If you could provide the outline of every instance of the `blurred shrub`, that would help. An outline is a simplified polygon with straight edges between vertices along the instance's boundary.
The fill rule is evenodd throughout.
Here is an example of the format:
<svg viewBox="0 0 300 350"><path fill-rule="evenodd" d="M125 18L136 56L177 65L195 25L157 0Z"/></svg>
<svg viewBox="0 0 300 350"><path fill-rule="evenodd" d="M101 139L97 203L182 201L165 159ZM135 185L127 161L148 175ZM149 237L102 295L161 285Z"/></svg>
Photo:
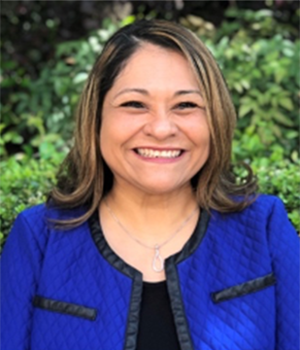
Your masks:
<svg viewBox="0 0 300 350"><path fill-rule="evenodd" d="M25 157L18 159L18 156L12 156L7 160L1 162L0 165L2 170L0 176L1 185L0 192L1 201L0 212L0 233L1 245L3 244L17 214L26 208L40 203L45 201L47 194L55 182L55 175L62 160L63 160L64 154L57 153L50 160L47 156L38 160L33 158L29 159Z"/></svg>
<svg viewBox="0 0 300 350"><path fill-rule="evenodd" d="M216 58L226 78L235 105L238 113L238 120L236 138L242 146L235 149L240 159L261 157L270 154L269 147L273 144L280 144L284 150L284 156L289 157L291 153L297 149L299 131L298 104L300 84L299 57L300 40L292 41L288 38L290 34L286 24L282 25L275 22L271 11L263 10L255 12L248 10L243 12L231 9L226 13L229 17L234 15L238 18L234 23L225 21L218 30L214 40L207 40L207 44ZM253 19L253 23L249 20Z"/></svg>
<svg viewBox="0 0 300 350"><path fill-rule="evenodd" d="M11 61L3 63L2 80L1 85L3 89L16 85L21 88L19 92L8 95L5 102L1 107L3 117L0 126L3 134L3 138L0 144L0 155L8 156L10 148L23 151L27 154L33 153L41 142L47 141L52 142L57 148L61 147L61 140L70 140L74 127L73 116L79 96L89 72L96 58L102 50L103 43L116 31L118 27L131 20L129 18L121 23L115 24L109 20L104 21L103 28L90 34L89 38L58 44L54 58L46 63L41 70L38 78L34 80L27 76L22 68L16 66L15 62Z"/></svg>
<svg viewBox="0 0 300 350"><path fill-rule="evenodd" d="M300 162L298 159L293 162L283 158L282 153L282 148L280 147L276 149L276 147L269 157L256 158L251 164L251 166L258 178L260 187L260 192L279 196L283 201L288 212L288 215L296 230L300 233L300 195L299 191L300 187Z"/></svg>

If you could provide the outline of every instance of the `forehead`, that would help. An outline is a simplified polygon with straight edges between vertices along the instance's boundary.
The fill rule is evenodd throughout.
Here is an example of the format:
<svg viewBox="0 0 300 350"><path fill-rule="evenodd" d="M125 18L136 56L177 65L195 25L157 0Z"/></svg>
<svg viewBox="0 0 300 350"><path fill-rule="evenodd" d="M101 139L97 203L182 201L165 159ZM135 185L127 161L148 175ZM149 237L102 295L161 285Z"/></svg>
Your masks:
<svg viewBox="0 0 300 350"><path fill-rule="evenodd" d="M151 87L161 85L165 87L169 87L182 85L181 88L194 88L198 87L198 83L197 78L187 58L181 53L174 50L147 43L143 43L137 50L128 60L123 68L120 72L115 81L113 87L117 88L128 84L130 85L135 84L145 85Z"/></svg>

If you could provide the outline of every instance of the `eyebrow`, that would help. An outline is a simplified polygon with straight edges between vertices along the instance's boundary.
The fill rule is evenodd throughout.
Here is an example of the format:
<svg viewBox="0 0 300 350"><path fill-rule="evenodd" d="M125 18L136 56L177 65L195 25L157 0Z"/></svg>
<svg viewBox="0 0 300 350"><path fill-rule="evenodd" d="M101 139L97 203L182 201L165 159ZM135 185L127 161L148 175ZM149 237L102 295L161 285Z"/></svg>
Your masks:
<svg viewBox="0 0 300 350"><path fill-rule="evenodd" d="M117 93L114 98L118 97L118 96L123 94L125 93L132 92L136 92L140 93L144 95L149 95L148 91L144 89L136 88L128 88L124 89Z"/></svg>
<svg viewBox="0 0 300 350"><path fill-rule="evenodd" d="M174 95L176 96L180 95L193 94L195 93L200 95L201 96L202 96L199 90L181 90L177 91Z"/></svg>
<svg viewBox="0 0 300 350"><path fill-rule="evenodd" d="M125 94L123 93L136 92L145 95L149 95L149 93L147 90L139 88L126 88L117 93L114 98L118 97L120 95ZM199 90L180 90L175 92L174 96L177 96L191 94L197 94L201 96L202 98L202 96Z"/></svg>

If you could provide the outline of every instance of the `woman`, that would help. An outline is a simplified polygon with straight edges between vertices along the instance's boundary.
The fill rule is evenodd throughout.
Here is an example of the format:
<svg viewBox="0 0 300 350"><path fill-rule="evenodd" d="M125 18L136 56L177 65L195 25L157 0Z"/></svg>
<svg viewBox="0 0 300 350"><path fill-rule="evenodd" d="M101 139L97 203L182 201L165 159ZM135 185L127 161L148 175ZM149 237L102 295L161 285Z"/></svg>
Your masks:
<svg viewBox="0 0 300 350"><path fill-rule="evenodd" d="M247 181L238 187L230 170L231 143L235 121L235 113L223 78L213 58L203 44L190 32L176 24L162 21L142 21L120 29L108 42L93 68L79 104L75 144L62 167L56 188L51 192L47 206L42 205L25 211L17 218L3 253L3 349L140 350L180 349L243 350L298 350L298 241L280 200L270 196L254 196L256 185L250 173Z"/></svg>

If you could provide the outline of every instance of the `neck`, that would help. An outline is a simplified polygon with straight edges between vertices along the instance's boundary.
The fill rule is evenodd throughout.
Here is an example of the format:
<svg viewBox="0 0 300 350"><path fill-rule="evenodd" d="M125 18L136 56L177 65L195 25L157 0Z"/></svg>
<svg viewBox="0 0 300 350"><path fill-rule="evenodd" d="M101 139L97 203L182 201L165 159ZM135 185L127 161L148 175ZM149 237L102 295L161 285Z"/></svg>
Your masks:
<svg viewBox="0 0 300 350"><path fill-rule="evenodd" d="M111 192L107 195L106 200L114 213L126 228L137 238L148 244L152 245L161 242L170 236L193 211L197 205L195 197L191 187L188 185L174 192L165 194L146 194L135 189L120 188L116 184Z"/></svg>

